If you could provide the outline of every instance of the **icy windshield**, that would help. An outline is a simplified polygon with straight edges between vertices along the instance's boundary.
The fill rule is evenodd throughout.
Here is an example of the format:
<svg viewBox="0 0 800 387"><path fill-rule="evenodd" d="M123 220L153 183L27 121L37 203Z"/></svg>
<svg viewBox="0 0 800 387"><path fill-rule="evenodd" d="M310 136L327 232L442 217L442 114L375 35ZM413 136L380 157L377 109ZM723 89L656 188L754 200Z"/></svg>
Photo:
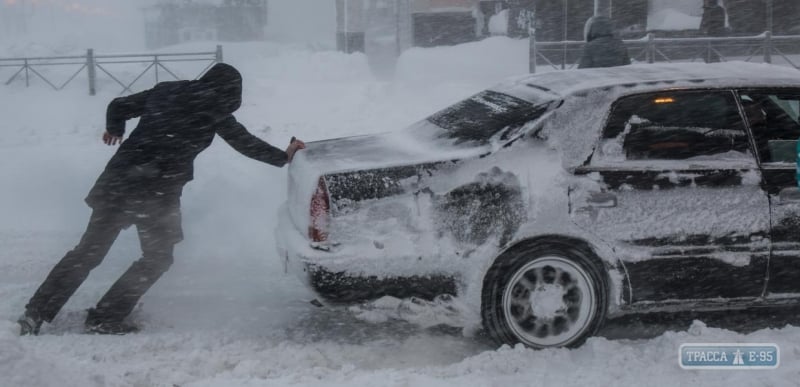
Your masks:
<svg viewBox="0 0 800 387"><path fill-rule="evenodd" d="M547 105L543 104L537 105L519 98L495 91L487 90L438 112L428 118L426 120L445 130L443 137L454 139L458 142L469 142L486 143L494 136L501 134L501 139L507 138L526 123L538 118L545 112Z"/></svg>

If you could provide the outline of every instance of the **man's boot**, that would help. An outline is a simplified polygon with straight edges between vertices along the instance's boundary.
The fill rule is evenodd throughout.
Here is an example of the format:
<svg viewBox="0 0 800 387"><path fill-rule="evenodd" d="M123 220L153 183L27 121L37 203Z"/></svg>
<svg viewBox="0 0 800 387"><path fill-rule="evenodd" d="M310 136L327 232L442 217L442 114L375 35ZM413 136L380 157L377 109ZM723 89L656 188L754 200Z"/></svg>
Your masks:
<svg viewBox="0 0 800 387"><path fill-rule="evenodd" d="M43 321L42 319L27 312L16 321L20 326L20 336L38 335Z"/></svg>
<svg viewBox="0 0 800 387"><path fill-rule="evenodd" d="M124 334L135 333L139 331L138 327L132 324L116 320L110 320L97 315L96 310L93 308L88 310L88 314L85 323L85 332L91 334L126 335Z"/></svg>

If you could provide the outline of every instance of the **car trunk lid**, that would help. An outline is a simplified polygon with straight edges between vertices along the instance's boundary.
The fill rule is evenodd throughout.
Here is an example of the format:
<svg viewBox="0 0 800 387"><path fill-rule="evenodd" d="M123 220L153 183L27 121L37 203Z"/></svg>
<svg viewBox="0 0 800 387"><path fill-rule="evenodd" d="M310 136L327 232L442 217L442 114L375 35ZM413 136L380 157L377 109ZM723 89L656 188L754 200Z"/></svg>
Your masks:
<svg viewBox="0 0 800 387"><path fill-rule="evenodd" d="M308 142L306 149L297 153L289 167L288 204L289 213L296 229L311 239L318 239L325 232L313 226L328 223L321 218L323 210L329 210L332 204L327 185L326 177L357 171L371 171L404 167L445 160L455 160L482 155L491 152L490 147L485 145L456 145L429 138L423 140L416 136L421 131L350 137L312 142ZM369 183L375 185L382 185L386 182L378 177ZM372 187L362 187L368 190Z"/></svg>

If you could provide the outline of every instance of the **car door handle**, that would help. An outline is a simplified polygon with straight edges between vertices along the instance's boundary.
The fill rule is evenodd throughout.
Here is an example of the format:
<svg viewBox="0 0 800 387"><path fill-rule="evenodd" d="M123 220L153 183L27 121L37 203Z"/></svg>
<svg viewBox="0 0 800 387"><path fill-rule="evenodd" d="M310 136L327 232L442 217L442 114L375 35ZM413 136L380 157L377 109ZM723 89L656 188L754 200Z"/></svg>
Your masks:
<svg viewBox="0 0 800 387"><path fill-rule="evenodd" d="M587 204L592 207L601 208L609 208L616 207L618 203L617 195L609 192L590 192L587 200Z"/></svg>
<svg viewBox="0 0 800 387"><path fill-rule="evenodd" d="M782 189L779 193L779 198L781 203L800 203L800 189L797 187L788 187Z"/></svg>

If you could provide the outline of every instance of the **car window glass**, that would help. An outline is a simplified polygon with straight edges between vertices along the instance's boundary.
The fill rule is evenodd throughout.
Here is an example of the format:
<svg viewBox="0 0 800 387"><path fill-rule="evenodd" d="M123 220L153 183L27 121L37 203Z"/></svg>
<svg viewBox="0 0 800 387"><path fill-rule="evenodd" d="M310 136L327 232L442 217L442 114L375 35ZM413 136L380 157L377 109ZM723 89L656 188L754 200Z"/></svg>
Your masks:
<svg viewBox="0 0 800 387"><path fill-rule="evenodd" d="M794 93L744 92L740 93L743 109L753 133L759 157L763 163L795 163L797 155L796 148L796 142L800 134L800 91Z"/></svg>
<svg viewBox="0 0 800 387"><path fill-rule="evenodd" d="M482 92L430 116L427 120L444 130L440 137L454 139L457 143L464 142L488 143L494 136L499 135L501 140L508 139L525 124L538 118L546 111L548 104L537 105L522 99L494 91L488 90Z"/></svg>
<svg viewBox="0 0 800 387"><path fill-rule="evenodd" d="M718 91L682 91L680 92L650 93L625 97L616 102L612 108L600 145L595 157L607 161L646 160L688 160L692 161L742 159L750 159L748 139L735 98L731 92Z"/></svg>

